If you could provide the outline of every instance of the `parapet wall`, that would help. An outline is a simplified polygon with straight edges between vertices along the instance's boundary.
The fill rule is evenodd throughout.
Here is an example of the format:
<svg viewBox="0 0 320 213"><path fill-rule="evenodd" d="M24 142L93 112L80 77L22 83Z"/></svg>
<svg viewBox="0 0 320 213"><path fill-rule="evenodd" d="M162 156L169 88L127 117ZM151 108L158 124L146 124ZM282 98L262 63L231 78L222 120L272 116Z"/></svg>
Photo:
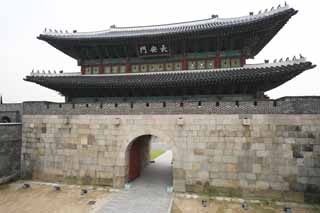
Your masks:
<svg viewBox="0 0 320 213"><path fill-rule="evenodd" d="M4 117L9 118L10 122L17 123L17 122L21 122L22 106L22 104L0 104L0 124L1 122Z"/></svg>
<svg viewBox="0 0 320 213"><path fill-rule="evenodd" d="M250 101L220 101L212 99L174 100L153 100L141 102L142 101L127 101L92 103L77 104L67 103L34 102L25 102L23 106L24 114L33 115L52 115L56 114L63 115L99 114L114 115L157 114L320 114L320 97L289 97L276 100Z"/></svg>

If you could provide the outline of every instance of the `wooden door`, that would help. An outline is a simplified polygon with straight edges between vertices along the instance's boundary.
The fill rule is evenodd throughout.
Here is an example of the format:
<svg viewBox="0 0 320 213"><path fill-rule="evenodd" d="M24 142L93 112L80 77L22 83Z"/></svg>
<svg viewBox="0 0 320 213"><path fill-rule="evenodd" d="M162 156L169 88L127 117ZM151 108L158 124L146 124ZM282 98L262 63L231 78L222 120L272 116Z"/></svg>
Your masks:
<svg viewBox="0 0 320 213"><path fill-rule="evenodd" d="M138 143L136 143L134 142L131 147L129 154L129 169L128 180L129 182L134 180L135 179L140 176L140 171L141 167L140 162L140 151Z"/></svg>

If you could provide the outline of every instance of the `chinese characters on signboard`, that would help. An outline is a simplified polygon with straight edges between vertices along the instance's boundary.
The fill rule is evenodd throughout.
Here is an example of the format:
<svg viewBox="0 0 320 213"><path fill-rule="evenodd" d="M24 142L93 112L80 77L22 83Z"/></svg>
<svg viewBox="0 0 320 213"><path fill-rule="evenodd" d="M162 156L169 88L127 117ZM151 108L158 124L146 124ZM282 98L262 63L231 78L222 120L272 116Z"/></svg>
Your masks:
<svg viewBox="0 0 320 213"><path fill-rule="evenodd" d="M138 47L138 53L140 57L145 57L162 56L166 56L170 53L168 45L166 44L160 43L162 44L158 44L140 45Z"/></svg>

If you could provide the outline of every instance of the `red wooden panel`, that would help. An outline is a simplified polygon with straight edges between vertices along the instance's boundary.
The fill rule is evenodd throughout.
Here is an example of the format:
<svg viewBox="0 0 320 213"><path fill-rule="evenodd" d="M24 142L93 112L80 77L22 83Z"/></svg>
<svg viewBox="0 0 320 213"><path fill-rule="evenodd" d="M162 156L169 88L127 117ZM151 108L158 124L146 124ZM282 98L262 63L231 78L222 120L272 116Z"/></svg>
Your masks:
<svg viewBox="0 0 320 213"><path fill-rule="evenodd" d="M139 148L138 143L133 143L130 150L129 155L129 169L128 180L129 182L134 180L135 179L140 176L140 167L141 169L140 162L140 152Z"/></svg>

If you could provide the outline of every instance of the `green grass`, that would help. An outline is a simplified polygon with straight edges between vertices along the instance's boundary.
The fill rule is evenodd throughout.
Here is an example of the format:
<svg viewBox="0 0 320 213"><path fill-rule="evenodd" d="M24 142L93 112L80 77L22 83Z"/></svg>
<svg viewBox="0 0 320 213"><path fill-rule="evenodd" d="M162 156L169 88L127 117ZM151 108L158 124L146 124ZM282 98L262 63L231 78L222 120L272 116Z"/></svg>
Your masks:
<svg viewBox="0 0 320 213"><path fill-rule="evenodd" d="M153 160L158 157L164 153L165 153L165 150L154 150L150 151L150 160Z"/></svg>

